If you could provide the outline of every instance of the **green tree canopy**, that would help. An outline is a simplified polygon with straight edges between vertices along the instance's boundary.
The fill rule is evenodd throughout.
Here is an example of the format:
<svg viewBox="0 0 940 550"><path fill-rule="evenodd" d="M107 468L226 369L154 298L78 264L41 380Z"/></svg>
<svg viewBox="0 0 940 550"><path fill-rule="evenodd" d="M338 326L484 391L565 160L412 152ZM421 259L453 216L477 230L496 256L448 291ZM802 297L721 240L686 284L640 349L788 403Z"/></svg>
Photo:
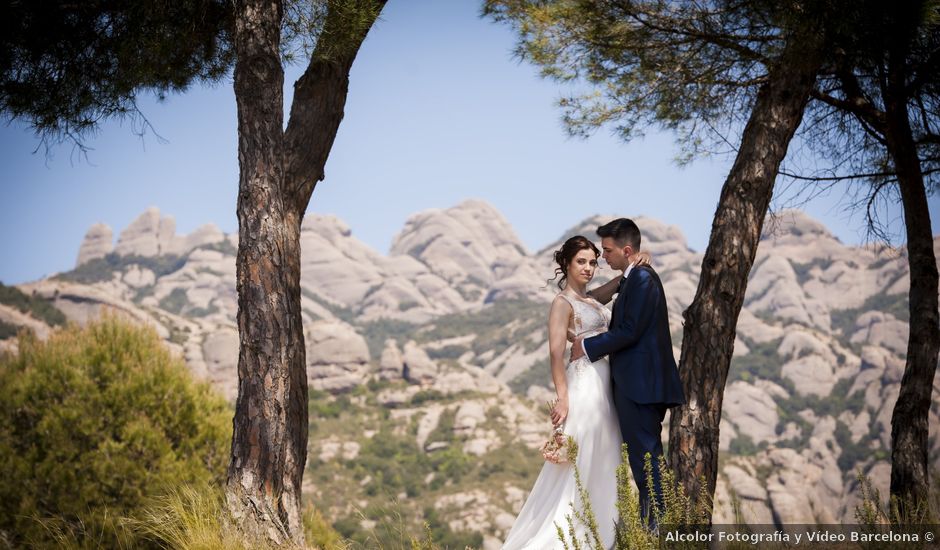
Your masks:
<svg viewBox="0 0 940 550"><path fill-rule="evenodd" d="M216 82L228 72L234 60L232 45L233 12L231 3L224 0L188 0L180 2L138 2L127 0L112 0L101 2L62 2L41 0L33 2L7 1L0 4L0 110L26 121L44 138L73 140L76 144L106 119L130 117L142 132L146 122L137 109L136 98L142 92L152 92L159 96L184 90L193 83Z"/></svg>

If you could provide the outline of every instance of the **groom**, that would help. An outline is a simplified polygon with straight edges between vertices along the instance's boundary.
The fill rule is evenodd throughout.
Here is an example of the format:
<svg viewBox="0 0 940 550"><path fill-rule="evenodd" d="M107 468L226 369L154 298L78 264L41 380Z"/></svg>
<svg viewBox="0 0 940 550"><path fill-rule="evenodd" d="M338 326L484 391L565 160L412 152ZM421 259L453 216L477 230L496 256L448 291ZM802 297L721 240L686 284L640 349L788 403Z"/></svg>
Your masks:
<svg viewBox="0 0 940 550"><path fill-rule="evenodd" d="M649 516L650 525L655 527L655 520L650 512L649 488L644 469L644 457L648 453L652 460L652 487L661 511L663 506L658 459L664 454L661 439L662 423L667 409L684 403L685 399L674 358L663 286L656 272L649 266L632 267L631 257L640 250L641 234L636 224L631 219L619 218L598 228L597 233L602 239L603 257L611 267L624 272L613 308L609 331L586 339L578 338L572 347L572 361L586 354L592 362L609 355L613 394L623 440L627 444L630 465L639 493L641 513Z"/></svg>

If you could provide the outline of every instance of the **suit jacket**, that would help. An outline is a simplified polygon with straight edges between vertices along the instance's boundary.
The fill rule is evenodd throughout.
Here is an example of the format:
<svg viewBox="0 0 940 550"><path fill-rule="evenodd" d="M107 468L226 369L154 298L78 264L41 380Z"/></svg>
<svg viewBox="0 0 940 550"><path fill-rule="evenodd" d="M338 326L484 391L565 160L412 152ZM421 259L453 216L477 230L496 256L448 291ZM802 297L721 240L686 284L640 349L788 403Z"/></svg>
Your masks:
<svg viewBox="0 0 940 550"><path fill-rule="evenodd" d="M585 352L592 362L609 355L612 377L616 392L640 404L663 404L669 407L683 404L685 400L673 353L666 302L662 284L658 276L652 268L646 266L633 268L624 282L613 307L612 316L608 332L583 340Z"/></svg>

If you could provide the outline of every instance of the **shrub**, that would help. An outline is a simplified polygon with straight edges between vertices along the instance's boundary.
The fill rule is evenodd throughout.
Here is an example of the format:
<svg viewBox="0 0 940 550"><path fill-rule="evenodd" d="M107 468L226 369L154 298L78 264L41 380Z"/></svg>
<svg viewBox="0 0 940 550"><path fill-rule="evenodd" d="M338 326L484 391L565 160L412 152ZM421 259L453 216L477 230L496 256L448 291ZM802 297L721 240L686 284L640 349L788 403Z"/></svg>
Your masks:
<svg viewBox="0 0 940 550"><path fill-rule="evenodd" d="M614 533L613 550L625 550L671 548L700 548L702 543L682 543L666 545L657 532L648 528L648 517L641 513L637 491L634 487L626 443L621 448L621 463L617 468L617 508L619 519ZM650 487L651 514L655 515L656 525L689 530L696 530L708 525L712 514L712 504L705 488L704 478L700 479L702 490L696 495L686 494L675 473L667 467L665 459L660 456L659 467L663 497L661 509ZM603 546L589 495L581 480L580 473L576 465L577 445L569 438L569 460L573 466L578 496L578 504L572 504L573 512L565 526L555 524L559 539L565 548L582 548L592 550L602 550ZM644 471L647 478L652 477L652 457L647 453L644 458Z"/></svg>
<svg viewBox="0 0 940 550"><path fill-rule="evenodd" d="M172 356L153 329L133 326L112 316L83 328L73 326L54 332L45 343L26 333L20 335L17 354L0 357L0 459L7 473L0 481L0 531L15 545L49 546L56 539L54 532L94 533L99 547L124 546L114 518L138 518L148 499L183 484L220 483L224 477L230 439L231 408L204 383L196 383L182 361Z"/></svg>

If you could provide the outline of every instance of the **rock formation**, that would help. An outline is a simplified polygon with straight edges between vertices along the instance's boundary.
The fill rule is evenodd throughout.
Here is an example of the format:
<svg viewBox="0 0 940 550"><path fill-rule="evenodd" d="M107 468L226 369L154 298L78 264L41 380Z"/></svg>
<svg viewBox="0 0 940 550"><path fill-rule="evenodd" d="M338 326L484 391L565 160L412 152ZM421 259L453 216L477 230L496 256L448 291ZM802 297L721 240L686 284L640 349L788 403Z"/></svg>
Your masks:
<svg viewBox="0 0 940 550"><path fill-rule="evenodd" d="M557 287L545 283L554 271L551 254L569 235L580 234L595 238L594 229L614 216L596 216L583 221L537 252L529 254L502 215L483 201L468 201L451 208L422 211L408 219L386 256L360 242L340 219L308 214L302 228L302 303L310 387L330 394L329 399L372 400L392 416L417 447L431 454L454 448L480 462L506 445L521 444L533 451L546 435L541 401L551 396L544 315ZM759 247L740 318L720 432L720 448L729 454L720 466L715 522L732 521L734 500L746 522L852 522L858 490L854 471L860 467L885 494L890 470L887 460L891 414L897 397L907 344L907 264L904 250L878 246L850 247L839 242L821 224L800 212L786 211L769 220ZM70 320L82 323L106 310L152 326L194 371L233 400L237 391L238 336L236 327L235 252L238 239L209 224L188 235L176 235L174 220L151 207L121 232L115 247L110 227L95 223L85 236L77 260L85 269L18 287L56 305ZM636 216L667 295L676 356L681 343L682 313L695 295L703 255L690 249L677 227ZM448 495L439 508L453 525L483 530L491 546L508 528L528 488L507 484L483 493L464 491ZM312 442L312 455L323 461L356 459L367 439L352 430ZM0 322L31 328L43 337L50 330L42 322L0 303ZM931 415L931 463L940 466L940 397L936 397ZM441 440L441 418L453 419L453 434ZM598 285L614 275L603 264L596 277ZM458 508L476 502L473 514ZM91 261L111 254L107 265Z"/></svg>

